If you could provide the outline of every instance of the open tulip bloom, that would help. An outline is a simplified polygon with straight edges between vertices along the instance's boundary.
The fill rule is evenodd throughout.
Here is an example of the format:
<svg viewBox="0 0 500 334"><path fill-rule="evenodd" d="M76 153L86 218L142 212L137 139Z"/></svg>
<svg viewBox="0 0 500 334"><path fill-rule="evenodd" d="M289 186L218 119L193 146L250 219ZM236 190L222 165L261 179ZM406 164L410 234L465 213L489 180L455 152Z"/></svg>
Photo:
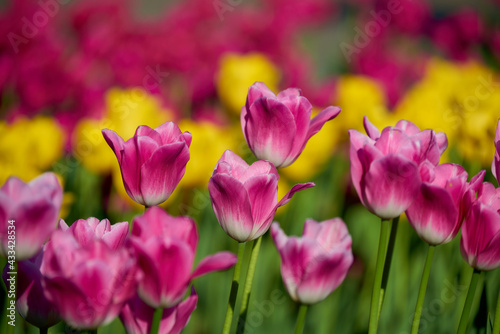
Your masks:
<svg viewBox="0 0 500 334"><path fill-rule="evenodd" d="M297 159L303 150L308 140L321 129L324 123L336 117L342 110L338 107L330 106L311 119L312 105L301 93L300 89L294 88L289 88L276 95L262 82L256 82L249 89L246 102L241 111L241 124L244 136L249 147L258 159L271 161L278 168L287 167Z"/></svg>
<svg viewBox="0 0 500 334"><path fill-rule="evenodd" d="M108 129L101 130L106 141L116 155L120 168L126 192L137 203L147 206L151 206L160 204L169 198L183 176L185 172L186 165L190 157L189 148L191 141L191 134L187 132L182 133L174 122L167 122L154 129L144 125L138 127L134 136L125 142L116 132Z"/></svg>

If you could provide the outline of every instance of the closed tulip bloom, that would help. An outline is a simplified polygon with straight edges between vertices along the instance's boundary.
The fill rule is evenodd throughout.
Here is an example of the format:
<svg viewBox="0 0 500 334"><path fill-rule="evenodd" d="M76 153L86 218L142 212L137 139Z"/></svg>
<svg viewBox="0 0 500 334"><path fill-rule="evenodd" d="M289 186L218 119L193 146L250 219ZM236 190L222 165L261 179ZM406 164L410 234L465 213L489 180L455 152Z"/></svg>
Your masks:
<svg viewBox="0 0 500 334"><path fill-rule="evenodd" d="M312 105L301 93L300 89L294 88L289 88L281 92L276 96L263 82L256 82L249 89L245 106L241 109L241 125L247 144L258 159L271 161L278 168L289 166L299 157L309 139L321 129L324 123L336 117L342 110L338 107L330 106L311 119Z"/></svg>
<svg viewBox="0 0 500 334"><path fill-rule="evenodd" d="M494 141L495 149L495 153L491 169L493 174L499 183L500 183L500 118L497 124L497 125L497 127Z"/></svg>
<svg viewBox="0 0 500 334"><path fill-rule="evenodd" d="M127 302L121 311L120 318L128 334L148 334L151 330L152 321L155 309L144 303L137 295ZM187 299L172 307L164 309L159 327L159 334L179 334L187 324L193 311L196 307L198 299L193 287L191 295Z"/></svg>
<svg viewBox="0 0 500 334"><path fill-rule="evenodd" d="M303 304L314 304L324 299L338 287L344 280L353 262L351 246L352 241L345 224L341 219L337 218L319 223L309 219L305 223L302 237L287 237L276 222L272 224L271 235L282 259L281 272L284 284L292 299Z"/></svg>
<svg viewBox="0 0 500 334"><path fill-rule="evenodd" d="M104 240L96 239L81 244L70 231L57 230L52 235L46 247L41 268L44 278L43 285L46 298L55 305L62 319L73 328L84 330L95 329L112 321L119 313L125 302L134 295L139 277L136 265L136 261L129 249L123 247L111 248Z"/></svg>
<svg viewBox="0 0 500 334"><path fill-rule="evenodd" d="M122 222L111 225L108 219L104 219L100 221L96 218L92 217L87 219L80 219L76 221L69 227L63 219L60 219L59 225L61 230L71 232L77 241L84 246L96 239L102 239L111 249L116 249L124 244L129 231L129 226L128 222Z"/></svg>
<svg viewBox="0 0 500 334"><path fill-rule="evenodd" d="M138 291L140 298L150 306L154 308L160 307L165 308L173 307L181 301L192 279L214 271L224 270L233 266L237 260L236 256L229 252L221 252L204 258L192 272L198 238L195 221L188 217L172 217L159 207L151 207L141 216L135 217L130 241L137 254L140 268L143 273L143 279L139 282Z"/></svg>
<svg viewBox="0 0 500 334"><path fill-rule="evenodd" d="M399 216L412 204L420 188L421 180L419 169L422 164L426 162L437 166L441 154L447 146L446 138L441 135L437 135L431 130L421 131L409 121L399 121L395 127L386 127L381 133L365 117L364 124L368 136L354 130L349 130L350 140L350 151L351 175L353 184L363 205L371 212L383 219L391 219Z"/></svg>
<svg viewBox="0 0 500 334"><path fill-rule="evenodd" d="M63 191L54 173L45 173L26 184L16 177L10 177L0 189L0 255L7 256L9 248L8 231L15 230L15 255L17 261L28 259L36 254L41 248L51 233L56 229L63 195ZM8 220L14 220L13 225L14 229L8 227L9 225Z"/></svg>
<svg viewBox="0 0 500 334"><path fill-rule="evenodd" d="M278 203L277 198L279 176L274 165L267 161L258 161L249 166L243 159L231 151L226 150L216 165L208 186L213 208L220 225L228 235L239 242L244 242L256 239L266 233L271 224L277 208L287 203L295 192L312 187L315 183L296 184Z"/></svg>
<svg viewBox="0 0 500 334"><path fill-rule="evenodd" d="M462 227L461 246L461 253L466 262L475 269L486 271L495 269L500 266L500 188L496 188L490 183L484 182L480 188L477 198L472 205Z"/></svg>
<svg viewBox="0 0 500 334"><path fill-rule="evenodd" d="M40 250L35 256L27 260L22 261L18 263L16 287L17 288L16 303L16 309L19 313L26 321L35 326L41 328L47 328L52 326L60 321L59 314L54 306L44 295L42 283L43 275L40 270L43 257L43 250ZM9 286L8 278L12 276L8 275L9 270L9 266L5 266L3 273L3 279L6 286Z"/></svg>
<svg viewBox="0 0 500 334"><path fill-rule="evenodd" d="M413 203L406 211L407 216L410 223L420 237L426 242L432 245L437 245L449 242L454 238L460 229L463 221L462 206L463 197L467 188L467 173L462 166L450 163L446 163L435 167L431 166L424 167L429 169L422 175L423 181L416 197Z"/></svg>
<svg viewBox="0 0 500 334"><path fill-rule="evenodd" d="M157 205L167 200L181 179L184 174L187 163L190 157L189 148L191 141L191 134L187 132L182 133L176 124L172 122L167 122L154 129L143 125L138 127L134 136L125 142L116 132L108 129L102 130L103 136L115 154L119 163L126 192L137 203L147 206Z"/></svg>

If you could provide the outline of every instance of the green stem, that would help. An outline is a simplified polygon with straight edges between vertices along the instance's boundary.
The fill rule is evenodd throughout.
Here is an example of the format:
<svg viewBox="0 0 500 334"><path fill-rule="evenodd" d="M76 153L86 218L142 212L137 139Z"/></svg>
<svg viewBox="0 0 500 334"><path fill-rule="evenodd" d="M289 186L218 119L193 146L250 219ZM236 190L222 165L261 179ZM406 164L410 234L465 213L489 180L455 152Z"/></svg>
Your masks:
<svg viewBox="0 0 500 334"><path fill-rule="evenodd" d="M500 289L499 292L496 309L494 320L494 325L493 329L492 334L500 334Z"/></svg>
<svg viewBox="0 0 500 334"><path fill-rule="evenodd" d="M308 306L307 305L301 304L301 306L300 306L295 329L294 334L302 334L305 324L306 315Z"/></svg>
<svg viewBox="0 0 500 334"><path fill-rule="evenodd" d="M248 305L253 281L254 274L261 243L263 237L260 237L253 242L250 260L249 263L242 299L241 306L239 314L240 314L240 318L239 323L241 323L241 333L244 333L244 329L246 322L246 318L248 309Z"/></svg>
<svg viewBox="0 0 500 334"><path fill-rule="evenodd" d="M233 278L230 292L226 314L224 325L222 333L225 334L230 334L231 325L235 307L239 285L240 276L243 259L244 252L246 243L238 243L238 259L234 269Z"/></svg>
<svg viewBox="0 0 500 334"><path fill-rule="evenodd" d="M472 305L476 288L481 271L474 269L465 303L461 317L457 334L465 334L467 329L468 321Z"/></svg>
<svg viewBox="0 0 500 334"><path fill-rule="evenodd" d="M158 307L155 311L154 313L152 322L151 327L150 334L155 334L159 333L159 329L161 320L163 313L163 309L162 307Z"/></svg>
<svg viewBox="0 0 500 334"><path fill-rule="evenodd" d="M379 318L382 307L388 282L389 275L391 266L396 237L399 224L399 216L392 220L389 240L386 258L385 260L383 273L381 287L381 291L379 305L379 309L378 316Z"/></svg>
<svg viewBox="0 0 500 334"><path fill-rule="evenodd" d="M419 325L425 296L431 269L433 256L435 250L435 246L429 245L427 256L422 275L421 282L414 315L411 334L418 334Z"/></svg>
<svg viewBox="0 0 500 334"><path fill-rule="evenodd" d="M377 333L378 326L379 302L383 272L387 250L388 229L389 221L382 219L379 239L379 243L375 275L372 293L371 307L370 309L369 334L373 334Z"/></svg>

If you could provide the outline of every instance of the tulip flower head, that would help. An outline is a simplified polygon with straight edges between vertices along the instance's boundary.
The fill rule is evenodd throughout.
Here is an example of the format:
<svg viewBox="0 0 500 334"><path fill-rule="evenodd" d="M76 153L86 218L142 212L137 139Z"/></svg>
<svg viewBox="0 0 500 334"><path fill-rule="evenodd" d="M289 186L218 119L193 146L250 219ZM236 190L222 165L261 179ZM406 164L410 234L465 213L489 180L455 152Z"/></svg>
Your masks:
<svg viewBox="0 0 500 334"><path fill-rule="evenodd" d="M448 163L434 167L430 163L425 165L422 169L427 168L421 175L423 180L417 195L413 203L406 211L407 216L410 223L420 237L426 242L432 245L437 245L449 242L454 238L460 229L463 220L462 209L462 205L463 197L467 189L467 172L460 165Z"/></svg>
<svg viewBox="0 0 500 334"><path fill-rule="evenodd" d="M351 175L353 184L363 205L370 211L383 219L392 219L402 214L413 202L422 182L419 170L421 165L426 162L437 166L440 156L447 146L446 136L441 133L437 134L431 130L420 131L413 123L403 120L398 122L395 127L387 127L381 132L365 117L364 124L368 137L355 130L349 131L351 145L350 146Z"/></svg>
<svg viewBox="0 0 500 334"><path fill-rule="evenodd" d="M490 183L486 182L481 185L477 198L473 201L468 214L465 219L462 229L461 245L461 253L466 262L475 269L486 271L495 269L500 266L500 188L496 188Z"/></svg>
<svg viewBox="0 0 500 334"><path fill-rule="evenodd" d="M0 189L0 255L7 257L9 248L8 237L8 231L13 230L8 227L8 221L13 220L12 226L15 228L15 255L17 261L28 259L36 254L40 249L49 236L56 228L63 195L63 191L54 173L45 173L26 184L16 177L10 177L7 181Z"/></svg>
<svg viewBox="0 0 500 334"><path fill-rule="evenodd" d="M115 154L119 163L126 192L137 203L147 206L158 205L168 199L183 176L190 156L189 151L191 140L191 134L187 132L182 133L176 124L172 122L167 122L154 129L143 125L138 127L134 136L125 142L116 132L108 129L102 129L104 138Z"/></svg>
<svg viewBox="0 0 500 334"><path fill-rule="evenodd" d="M287 237L276 222L272 224L271 235L282 259L281 270L282 277L286 288L292 299L303 304L314 304L324 299L340 285L346 277L347 273L353 262L353 257L351 247L352 240L345 224L341 219L337 218L319 223L309 219L305 223L302 237Z"/></svg>
<svg viewBox="0 0 500 334"><path fill-rule="evenodd" d="M128 301L123 308L121 313L120 318L128 334L148 334L151 330L152 321L155 309L144 303L137 295ZM163 310L163 313L159 327L159 334L179 334L187 324L193 311L196 308L198 297L192 287L192 293L187 299L172 307Z"/></svg>
<svg viewBox="0 0 500 334"><path fill-rule="evenodd" d="M258 159L271 161L278 168L287 167L297 159L303 150L308 140L321 129L324 123L336 117L342 110L338 107L327 107L311 120L312 105L305 97L301 96L301 91L296 88L289 88L281 92L276 96L263 82L256 82L249 89L246 103L241 112L241 125L248 146Z"/></svg>
<svg viewBox="0 0 500 334"><path fill-rule="evenodd" d="M96 239L101 239L112 249L116 249L125 244L124 243L129 231L129 226L128 222L122 222L111 225L108 219L104 219L100 221L96 218L92 217L86 220L80 219L75 222L69 227L63 219L60 219L59 225L61 230L70 232L81 245L86 245Z"/></svg>
<svg viewBox="0 0 500 334"><path fill-rule="evenodd" d="M315 183L296 184L278 203L277 198L279 176L274 165L268 161L258 161L249 166L243 159L228 149L218 162L209 182L209 191L214 211L220 225L228 235L239 242L244 242L256 239L266 233L271 224L277 208L287 203L295 192L312 187Z"/></svg>
<svg viewBox="0 0 500 334"><path fill-rule="evenodd" d="M119 313L124 303L134 295L140 275L137 270L136 260L131 251L123 246L112 249L104 240L97 238L88 239L82 242L75 237L76 230L58 230L54 232L46 246L41 267L41 271L44 275L43 287L46 298L55 305L62 319L73 328L85 330L95 329L112 321Z"/></svg>
<svg viewBox="0 0 500 334"><path fill-rule="evenodd" d="M143 274L143 279L139 282L138 293L141 299L150 306L156 308L160 307L167 308L177 305L182 299L192 279L214 271L224 270L233 266L237 260L236 256L229 252L221 252L204 258L193 272L192 270L198 238L195 221L188 217L172 217L159 207L151 207L141 216L135 217L130 241L137 254L140 268Z"/></svg>

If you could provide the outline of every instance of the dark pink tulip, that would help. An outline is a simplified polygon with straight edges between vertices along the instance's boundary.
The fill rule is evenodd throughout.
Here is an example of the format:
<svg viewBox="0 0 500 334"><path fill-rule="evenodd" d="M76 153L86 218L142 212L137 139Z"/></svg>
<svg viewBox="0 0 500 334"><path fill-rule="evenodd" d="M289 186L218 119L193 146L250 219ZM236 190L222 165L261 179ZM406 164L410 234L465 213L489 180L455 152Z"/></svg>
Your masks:
<svg viewBox="0 0 500 334"><path fill-rule="evenodd" d="M62 319L69 325L77 329L94 329L110 322L119 314L123 304L134 295L139 277L136 265L136 261L129 250L123 247L112 248L104 241L96 238L80 244L71 231L56 230L52 235L46 247L41 268L44 278L43 285L46 298L55 305Z"/></svg>
<svg viewBox="0 0 500 334"><path fill-rule="evenodd" d="M351 246L352 241L345 224L339 217L319 223L311 219L306 220L302 237L287 237L276 222L272 224L271 235L282 259L281 270L282 278L289 294L294 301L306 304L316 303L324 299L340 285L346 277L347 273L353 262Z"/></svg>
<svg viewBox="0 0 500 334"><path fill-rule="evenodd" d="M69 228L63 219L60 219L59 225L61 230L66 231L70 231L78 242L83 246L85 246L89 243L97 239L102 239L110 248L115 249L123 245L128 234L129 230L129 226L128 222L122 222L111 225L108 219L104 219L100 221L96 218L92 217L85 220L83 219L76 220Z"/></svg>
<svg viewBox="0 0 500 334"><path fill-rule="evenodd" d="M471 207L462 227L461 248L461 253L466 262L471 266L479 270L487 271L495 269L500 266L500 188L496 188L490 183L485 182L480 187L477 199L472 203Z"/></svg>
<svg viewBox="0 0 500 334"><path fill-rule="evenodd" d="M231 237L239 242L244 242L256 239L266 233L271 224L277 208L287 203L295 192L312 187L315 183L296 184L278 203L277 199L278 183L279 176L275 167L270 161L258 161L249 166L244 160L230 150L226 150L217 164L209 182L209 191L215 215L224 231Z"/></svg>
<svg viewBox="0 0 500 334"><path fill-rule="evenodd" d="M40 249L49 236L56 228L63 195L63 191L54 173L45 173L26 184L16 177L10 177L0 189L0 255L7 257L9 248L8 238L9 234L8 231L15 231L15 256L18 261L27 259L35 255ZM8 220L16 220L13 224L14 228L9 228Z"/></svg>
<svg viewBox="0 0 500 334"><path fill-rule="evenodd" d="M462 203L463 197L467 189L467 173L462 166L455 164L447 163L434 167L429 163L430 167L422 177L423 181L413 203L406 211L407 216L410 223L420 237L426 242L432 245L437 245L449 242L454 238L460 229L463 221L462 210Z"/></svg>
<svg viewBox="0 0 500 334"><path fill-rule="evenodd" d="M301 93L300 89L294 88L289 88L281 92L276 96L264 83L256 82L249 89L246 103L241 112L241 125L247 144L258 159L271 161L277 168L289 166L296 160L303 150L308 140L321 129L324 123L336 117L342 110L338 107L327 107L311 120L312 105Z"/></svg>
<svg viewBox="0 0 500 334"><path fill-rule="evenodd" d="M60 321L59 314L54 306L45 296L43 290L42 281L43 275L40 270L43 256L43 250L40 250L35 256L27 260L22 261L18 263L17 272L17 279L16 284L17 290L16 309L19 313L26 321L39 328L47 328L52 326ZM7 288L10 283L6 280L11 276L7 274L10 271L8 266L5 266L2 277Z"/></svg>
<svg viewBox="0 0 500 334"><path fill-rule="evenodd" d="M123 308L121 313L120 318L128 334L146 334L150 333L153 316L155 309L146 304L136 295L135 297L128 301ZM196 307L198 299L193 287L191 295L187 299L172 307L164 309L159 329L159 334L179 334L187 324L193 311Z"/></svg>
<svg viewBox="0 0 500 334"><path fill-rule="evenodd" d="M494 158L491 169L493 174L499 183L500 183L500 118L497 124L497 127L494 141L495 149L495 153Z"/></svg>
<svg viewBox="0 0 500 334"><path fill-rule="evenodd" d="M138 127L133 137L125 142L118 134L108 129L102 129L103 136L116 155L120 167L125 188L129 196L138 203L147 206L157 205L167 200L183 176L186 165L190 157L189 148L191 141L191 134L187 132L182 133L174 122L167 122L154 129L144 125Z"/></svg>
<svg viewBox="0 0 500 334"><path fill-rule="evenodd" d="M402 120L398 122L395 127L387 127L381 132L365 117L364 124L367 136L355 130L349 130L350 140L350 151L351 175L353 184L363 205L370 211L383 219L391 219L399 216L412 204L420 187L421 179L419 169L426 162L437 166L441 154L447 146L446 136L442 133L437 134L431 130L420 131L412 122Z"/></svg>
<svg viewBox="0 0 500 334"><path fill-rule="evenodd" d="M141 216L135 217L130 242L136 251L140 267L144 275L143 279L139 282L138 293L142 300L150 306L155 308L159 307L168 308L176 305L181 301L191 280L195 278L213 271L225 270L233 266L237 260L236 256L229 252L221 252L204 258L192 272L198 238L195 222L190 217L172 217L159 207L151 207Z"/></svg>

